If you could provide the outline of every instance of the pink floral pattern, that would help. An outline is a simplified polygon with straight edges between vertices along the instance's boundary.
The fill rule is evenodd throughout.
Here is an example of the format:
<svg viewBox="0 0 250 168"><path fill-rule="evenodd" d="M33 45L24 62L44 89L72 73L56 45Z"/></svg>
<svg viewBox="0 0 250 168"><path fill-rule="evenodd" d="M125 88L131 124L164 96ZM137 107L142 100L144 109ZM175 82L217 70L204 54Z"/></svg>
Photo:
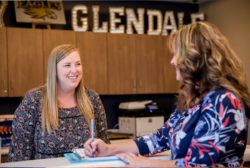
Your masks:
<svg viewBox="0 0 250 168"><path fill-rule="evenodd" d="M176 166L182 167L189 166L214 166L239 167L242 163L243 155L245 150L247 137L247 118L246 118L244 106L238 98L231 92L223 88L219 88L209 93L203 100L202 103L191 108L188 111L181 113L176 110L165 124L153 134L147 136L139 137L135 140L141 154L146 155L150 155L167 150L171 150L172 156L171 154L172 159L176 159Z"/></svg>

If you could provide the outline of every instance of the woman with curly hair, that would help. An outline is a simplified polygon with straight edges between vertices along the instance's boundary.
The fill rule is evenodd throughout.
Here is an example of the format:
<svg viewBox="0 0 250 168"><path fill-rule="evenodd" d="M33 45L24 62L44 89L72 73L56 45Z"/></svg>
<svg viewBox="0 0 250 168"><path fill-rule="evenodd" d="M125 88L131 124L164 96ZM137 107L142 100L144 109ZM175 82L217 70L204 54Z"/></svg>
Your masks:
<svg viewBox="0 0 250 168"><path fill-rule="evenodd" d="M184 26L169 37L169 49L173 56L171 62L176 68L176 78L180 84L177 104L177 108L164 125L154 133L146 136L139 137L134 140L130 140L121 144L106 144L101 140L97 140L93 142L88 140L85 144L86 153L90 155L94 152L96 156L105 156L117 154L121 159L126 161L130 167L160 167L211 166L239 167L243 162L243 157L246 146L247 138L247 125L246 108L250 106L250 97L245 78L239 58L230 46L225 36L212 24L205 22L198 22ZM168 150L171 150L171 160L154 160L143 157Z"/></svg>

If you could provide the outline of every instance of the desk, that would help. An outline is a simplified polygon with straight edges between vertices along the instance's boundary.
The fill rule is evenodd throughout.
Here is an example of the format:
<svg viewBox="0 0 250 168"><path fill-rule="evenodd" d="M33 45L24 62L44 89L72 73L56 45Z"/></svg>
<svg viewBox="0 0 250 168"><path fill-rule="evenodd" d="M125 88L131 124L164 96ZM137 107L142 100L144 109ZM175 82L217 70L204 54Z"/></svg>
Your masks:
<svg viewBox="0 0 250 168"><path fill-rule="evenodd" d="M12 162L0 164L0 167L121 167L125 166L125 163L121 161L114 161L96 162L81 163L71 164L66 158L62 157L57 158L46 159L32 160L26 161ZM150 158L155 159L169 160L170 159L170 155L166 156L166 153L158 154L158 155Z"/></svg>
<svg viewBox="0 0 250 168"><path fill-rule="evenodd" d="M46 159L35 160L23 161L6 163L0 164L0 167L120 167L125 166L125 163L121 161L109 161L103 162L87 163L83 163L71 164L66 158L62 157L58 158ZM156 155L156 156L151 157L149 158L153 159L170 160L170 151L167 151L162 153ZM250 145L248 145L244 155L244 160L249 162L250 160Z"/></svg>

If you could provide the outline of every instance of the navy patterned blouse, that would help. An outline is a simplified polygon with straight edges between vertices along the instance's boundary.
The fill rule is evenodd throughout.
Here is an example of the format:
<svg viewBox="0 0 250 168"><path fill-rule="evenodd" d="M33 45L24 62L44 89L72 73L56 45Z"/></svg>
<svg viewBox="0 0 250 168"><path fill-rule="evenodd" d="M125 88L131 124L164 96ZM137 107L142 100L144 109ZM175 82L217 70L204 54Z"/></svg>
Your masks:
<svg viewBox="0 0 250 168"><path fill-rule="evenodd" d="M202 103L191 108L188 111L181 113L176 110L170 117L168 121L159 129L154 133L148 136L138 137L135 141L141 154L146 155L150 155L167 150L171 150L171 156L173 160L176 159L176 166L180 167L191 166L217 166L222 165L228 167L239 167L242 163L243 155L245 150L247 137L247 120L242 102L231 92L225 89L220 88L211 92L203 99Z"/></svg>
<svg viewBox="0 0 250 168"><path fill-rule="evenodd" d="M69 108L59 108L59 129L52 129L51 135L46 131L42 133L41 114L41 109L42 93L41 89L35 89L35 90L28 92L23 99L21 103L14 113L14 117L12 127L12 131L13 135L10 147L8 161L15 161L37 159L50 158L63 156L63 154L69 152L74 148L79 147L83 147L85 141L90 138L90 130L88 125L83 115L82 115L77 107ZM109 141L106 132L107 127L106 116L102 103L98 95L92 90L88 90L88 95L93 106L95 119L95 128L97 137L100 138L109 144Z"/></svg>

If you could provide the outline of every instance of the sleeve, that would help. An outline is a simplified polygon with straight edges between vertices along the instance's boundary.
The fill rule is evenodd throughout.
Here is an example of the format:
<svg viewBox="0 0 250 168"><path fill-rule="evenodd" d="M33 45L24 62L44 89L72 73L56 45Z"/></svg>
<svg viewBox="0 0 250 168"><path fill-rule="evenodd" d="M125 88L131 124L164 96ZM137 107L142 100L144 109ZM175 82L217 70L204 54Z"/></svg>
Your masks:
<svg viewBox="0 0 250 168"><path fill-rule="evenodd" d="M177 112L176 112L172 114L171 115L169 119L168 119L164 125L155 132L149 135L139 137L134 140L137 145L138 148L141 155L150 155L168 150L170 149L170 145L169 132L170 128L174 126L173 125L175 122L177 118Z"/></svg>
<svg viewBox="0 0 250 168"><path fill-rule="evenodd" d="M92 90L90 90L92 99L92 103L94 111L96 127L97 133L97 137L103 140L104 142L109 143L110 143L109 139L107 135L107 123L106 114L101 100L98 94Z"/></svg>
<svg viewBox="0 0 250 168"><path fill-rule="evenodd" d="M14 114L14 117L12 125L12 138L9 151L8 160L9 162L13 161L30 160L34 158L34 133L35 123L34 102L32 97L30 94L26 94L21 103L16 110Z"/></svg>
<svg viewBox="0 0 250 168"><path fill-rule="evenodd" d="M246 118L244 112L244 108L239 99L229 92L224 94L218 95L212 103L205 104L202 108L201 116L195 128L194 135L189 148L187 154L184 158L177 159L176 164L178 167L199 166L204 166L208 167L213 166L219 163L225 165L223 166L228 166L226 162L232 162L240 167L241 158L244 151L244 140L240 138L245 137L244 133L246 129ZM241 156L236 152L242 153Z"/></svg>

